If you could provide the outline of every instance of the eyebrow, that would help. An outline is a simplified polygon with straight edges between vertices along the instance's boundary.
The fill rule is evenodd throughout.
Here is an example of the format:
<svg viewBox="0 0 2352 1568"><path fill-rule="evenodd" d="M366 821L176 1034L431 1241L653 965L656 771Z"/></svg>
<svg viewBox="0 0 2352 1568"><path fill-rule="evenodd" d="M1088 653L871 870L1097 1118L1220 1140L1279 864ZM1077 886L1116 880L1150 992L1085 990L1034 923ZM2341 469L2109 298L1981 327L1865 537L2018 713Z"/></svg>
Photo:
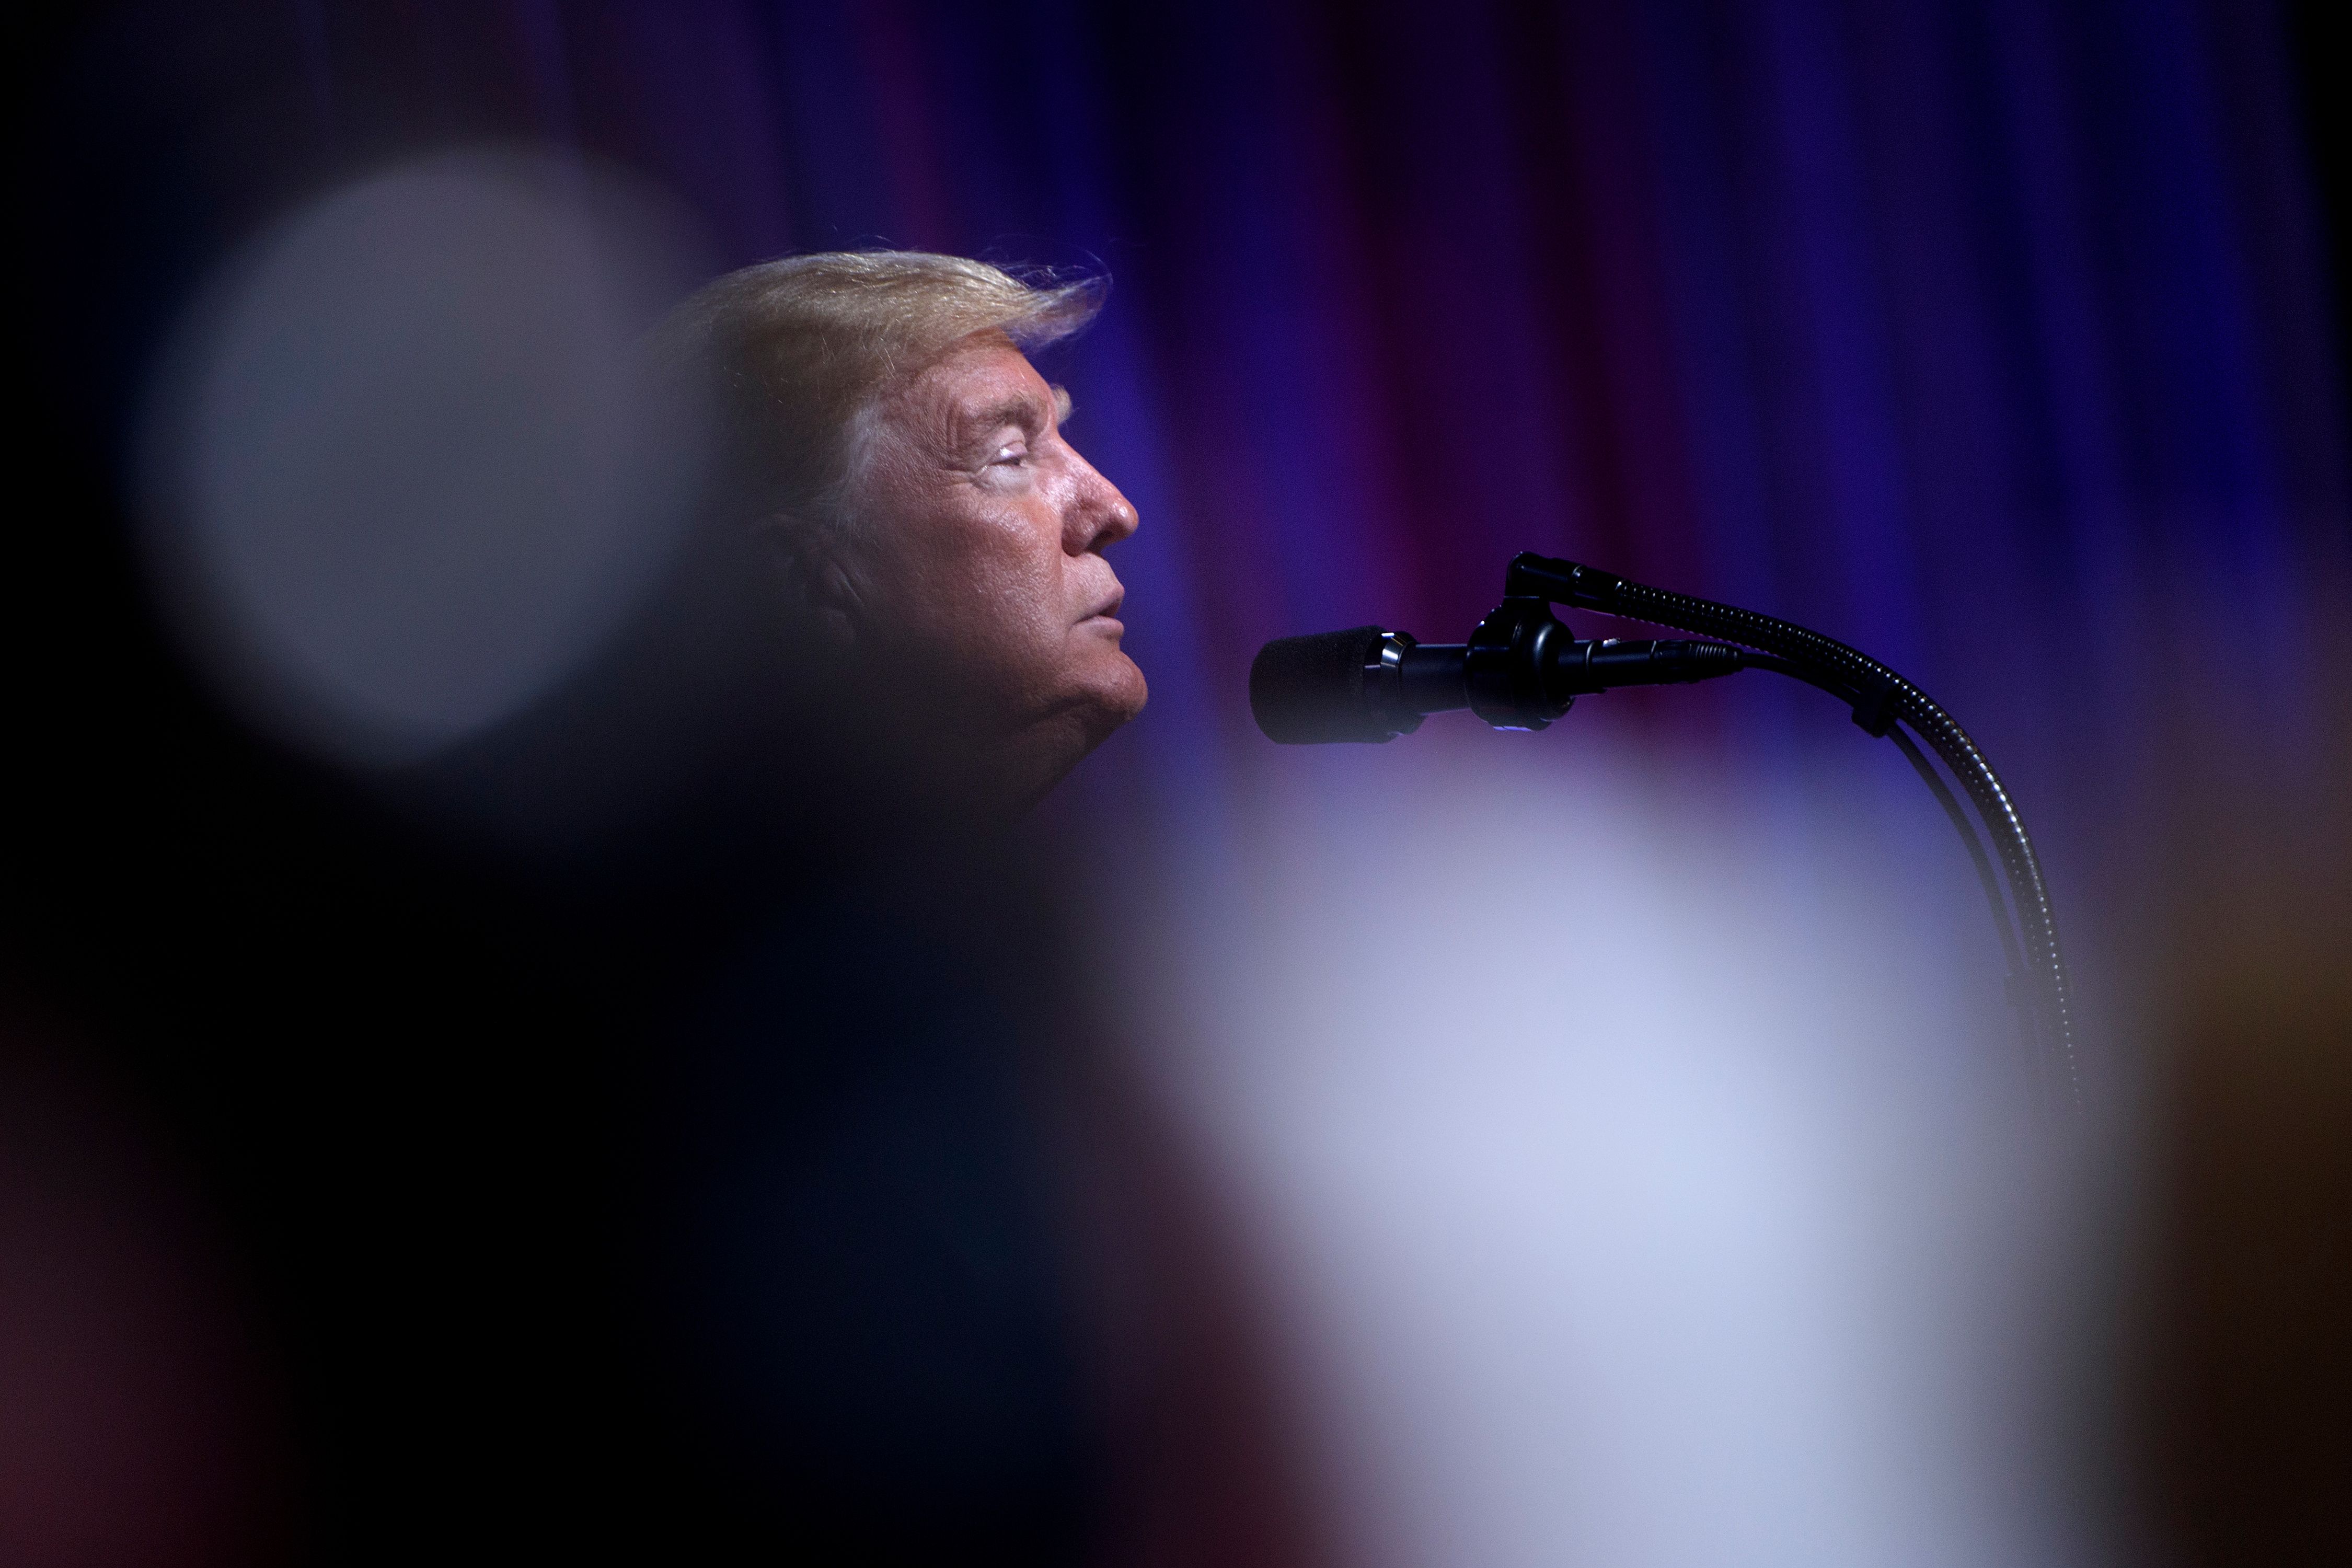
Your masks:
<svg viewBox="0 0 2352 1568"><path fill-rule="evenodd" d="M1036 437L1045 428L1035 399L1017 395L970 412L963 422L968 440L978 440L982 434L1013 425ZM1055 423L1069 419L1074 405L1067 390L1057 384L1049 387Z"/></svg>
<svg viewBox="0 0 2352 1568"><path fill-rule="evenodd" d="M963 422L966 431L974 437L1007 426L1016 426L1034 434L1042 429L1043 424L1035 400L1025 396L1014 396L970 411Z"/></svg>

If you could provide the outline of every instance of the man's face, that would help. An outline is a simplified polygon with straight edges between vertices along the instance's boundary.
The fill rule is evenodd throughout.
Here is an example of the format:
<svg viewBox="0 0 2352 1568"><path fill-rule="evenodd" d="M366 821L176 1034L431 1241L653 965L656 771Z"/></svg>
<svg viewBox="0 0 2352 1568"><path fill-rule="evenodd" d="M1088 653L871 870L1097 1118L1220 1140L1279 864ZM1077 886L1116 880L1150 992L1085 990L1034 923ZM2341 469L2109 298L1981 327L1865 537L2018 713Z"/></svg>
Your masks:
<svg viewBox="0 0 2352 1568"><path fill-rule="evenodd" d="M1106 735L1140 710L1148 692L1141 671L1120 649L1122 587L1102 552L1137 530L1134 507L1062 437L1069 405L1003 336L987 333L967 341L872 409L849 499L855 524L840 564L862 658L871 672L895 682L910 717L976 747L999 785L1025 799L1041 794Z"/></svg>

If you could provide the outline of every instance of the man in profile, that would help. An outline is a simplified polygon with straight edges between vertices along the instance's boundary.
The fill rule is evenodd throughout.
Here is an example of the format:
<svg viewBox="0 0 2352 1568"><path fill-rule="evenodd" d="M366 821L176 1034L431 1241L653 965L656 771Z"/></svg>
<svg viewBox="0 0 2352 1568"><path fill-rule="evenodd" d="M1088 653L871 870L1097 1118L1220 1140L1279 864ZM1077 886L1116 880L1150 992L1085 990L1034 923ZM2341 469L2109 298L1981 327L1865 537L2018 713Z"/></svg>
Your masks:
<svg viewBox="0 0 2352 1568"><path fill-rule="evenodd" d="M708 994L667 1063L645 1286L663 1381L677 1393L686 1516L706 1548L818 1562L1094 1562L1123 1527L1108 1516L1115 1447L1137 1451L1131 1409L1112 1433L1087 1354L1088 1246L1068 1223L1073 1209L1119 1208L1100 1164L1078 1173L1045 1102L1087 1102L1085 1141L1130 1160L1116 1096L1080 1087L1096 1027L1083 1014L1112 932L1070 908L1066 848L1008 837L1008 826L1146 701L1144 677L1121 649L1123 590L1104 552L1136 531L1136 510L1065 437L1069 399L1026 356L1078 331L1101 306L1098 283L1030 285L984 263L923 254L797 256L726 276L678 308L657 342L668 373L711 416L720 459L709 519L750 554L796 679L768 792L789 825L772 918Z"/></svg>
<svg viewBox="0 0 2352 1568"><path fill-rule="evenodd" d="M710 284L677 310L662 337L667 367L710 412L719 436L719 518L757 536L793 640L824 669L831 710L894 769L950 770L962 807L986 817L1019 813L1145 704L1145 679L1121 648L1123 589L1104 552L1136 531L1136 510L1065 437L1070 398L1041 378L1025 355L1077 332L1101 307L1100 281L1032 286L982 262L916 252L803 255L746 268Z"/></svg>

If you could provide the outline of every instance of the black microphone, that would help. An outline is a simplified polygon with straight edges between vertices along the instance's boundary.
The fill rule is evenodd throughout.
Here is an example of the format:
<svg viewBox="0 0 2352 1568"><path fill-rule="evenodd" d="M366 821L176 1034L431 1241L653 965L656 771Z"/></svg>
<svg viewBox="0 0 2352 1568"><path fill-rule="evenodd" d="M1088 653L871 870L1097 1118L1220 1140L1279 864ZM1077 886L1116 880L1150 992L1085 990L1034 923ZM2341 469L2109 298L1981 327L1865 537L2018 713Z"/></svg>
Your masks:
<svg viewBox="0 0 2352 1568"><path fill-rule="evenodd" d="M1576 639L1539 597L1512 597L1482 622L1465 645L1423 645L1408 634L1372 626L1268 641L1255 658L1249 677L1250 701L1258 727L1270 740L1286 744L1385 742L1416 730L1429 713L1468 707L1496 729L1540 730L1567 711L1576 697L1625 686L1686 683L1738 672L1750 661L1748 650L1719 641Z"/></svg>
<svg viewBox="0 0 2352 1568"><path fill-rule="evenodd" d="M1249 682L1252 709L1262 732L1276 743L1383 742L1418 729L1426 714L1466 706L1496 729L1540 730L1565 713L1577 697L1620 686L1685 683L1758 668L1798 679L1835 696L1869 735L1892 739L1936 796L1973 860L2010 966L2010 993L2028 1047L2043 1047L2070 1100L2077 1103L2068 981L2042 872L2015 804L1978 745L1948 712L1895 671L1845 644L1774 616L1643 584L1576 563L1523 552L1506 569L1503 602L1462 645L1421 645L1409 635L1373 626L1267 642L1254 659ZM1559 604L1735 641L1579 640L1551 612ZM1966 792L1995 851L1990 857L1969 817L1906 727L1927 743Z"/></svg>

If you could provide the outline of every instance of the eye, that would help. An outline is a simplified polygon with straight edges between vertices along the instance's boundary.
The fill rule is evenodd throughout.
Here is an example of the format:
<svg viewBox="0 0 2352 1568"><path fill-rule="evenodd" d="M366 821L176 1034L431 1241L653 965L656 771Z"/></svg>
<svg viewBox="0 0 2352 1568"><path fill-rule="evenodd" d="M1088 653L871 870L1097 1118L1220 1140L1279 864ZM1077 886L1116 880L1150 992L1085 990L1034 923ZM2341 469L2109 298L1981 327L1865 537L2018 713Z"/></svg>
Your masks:
<svg viewBox="0 0 2352 1568"><path fill-rule="evenodd" d="M990 466L1020 466L1029 457L1029 449L1025 440L1016 440L1005 444L995 450L990 460Z"/></svg>

